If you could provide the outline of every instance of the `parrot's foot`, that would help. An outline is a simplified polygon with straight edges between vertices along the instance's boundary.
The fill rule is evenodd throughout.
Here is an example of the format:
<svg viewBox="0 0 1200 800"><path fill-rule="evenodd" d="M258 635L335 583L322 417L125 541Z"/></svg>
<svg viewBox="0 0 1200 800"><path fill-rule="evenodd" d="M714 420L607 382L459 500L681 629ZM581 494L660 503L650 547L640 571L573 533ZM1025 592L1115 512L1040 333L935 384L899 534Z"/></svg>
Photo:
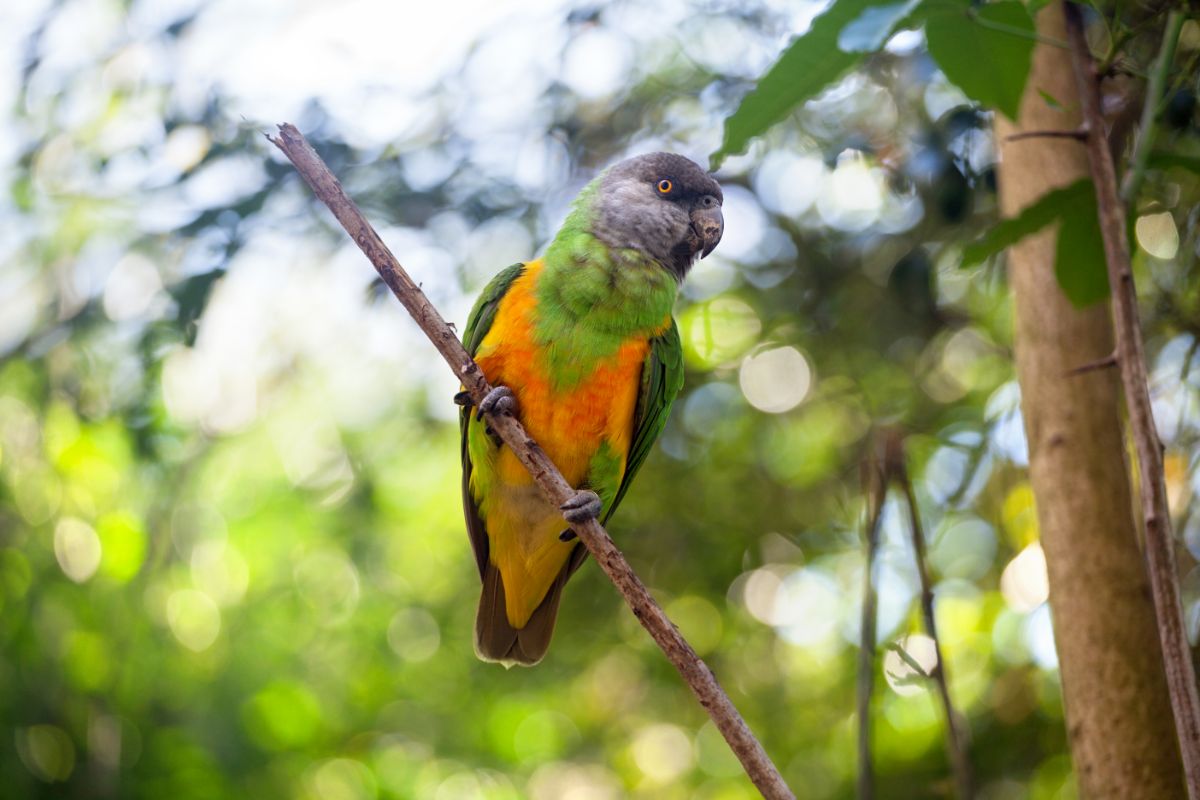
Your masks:
<svg viewBox="0 0 1200 800"><path fill-rule="evenodd" d="M568 523L582 523L597 518L602 510L602 502L600 498L595 492L588 490L580 490L559 507Z"/></svg>
<svg viewBox="0 0 1200 800"><path fill-rule="evenodd" d="M516 416L517 404L515 396L511 390L504 386L497 386L490 390L484 398L477 411L476 420L482 420L483 415L488 412ZM469 392L465 391L460 391L453 396L453 402L457 405L468 407L474 406L474 402Z"/></svg>
<svg viewBox="0 0 1200 800"><path fill-rule="evenodd" d="M515 416L517 412L517 402L512 390L504 386L496 386L487 393L478 408L476 420L481 421L485 413L500 414L506 414L510 416Z"/></svg>
<svg viewBox="0 0 1200 800"><path fill-rule="evenodd" d="M515 396L511 390L504 386L497 386L490 390L485 396L476 413L476 421L481 421L485 413L504 414L515 416L517 412L517 402ZM468 408L475 404L468 391L460 391L454 395L453 400L455 404ZM485 429L485 433L496 447L500 447L504 443L489 424Z"/></svg>
<svg viewBox="0 0 1200 800"><path fill-rule="evenodd" d="M563 542L569 542L574 540L578 537L574 530L570 529L567 529L559 534L559 540Z"/></svg>

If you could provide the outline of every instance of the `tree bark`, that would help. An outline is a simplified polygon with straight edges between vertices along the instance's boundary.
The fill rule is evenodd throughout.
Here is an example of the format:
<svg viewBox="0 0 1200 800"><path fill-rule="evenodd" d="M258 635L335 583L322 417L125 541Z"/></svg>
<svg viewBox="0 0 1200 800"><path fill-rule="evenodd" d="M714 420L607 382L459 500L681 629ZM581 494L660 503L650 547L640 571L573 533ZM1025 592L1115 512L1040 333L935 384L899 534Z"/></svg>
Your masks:
<svg viewBox="0 0 1200 800"><path fill-rule="evenodd" d="M1080 365L1102 361L1114 351L1113 332L1108 302L1077 310L1059 289L1054 272L1056 231L1050 228L1023 240L1009 250L1010 279L1014 293L1016 362L1030 456L1030 477L1037 503L1041 540L1046 556L1069 740L1081 794L1088 798L1183 798L1183 777L1144 562L1138 547L1120 411L1118 375L1112 368L1068 374ZM1080 126L1078 95L1068 51L1038 43L1016 126L996 115L1002 214L1011 217L1049 191L1089 175L1086 147L1072 138L1007 139L1020 131L1073 130ZM1060 2L1041 10L1036 21L1040 35L1059 42L1068 38ZM1038 89L1061 101L1061 108L1045 102Z"/></svg>

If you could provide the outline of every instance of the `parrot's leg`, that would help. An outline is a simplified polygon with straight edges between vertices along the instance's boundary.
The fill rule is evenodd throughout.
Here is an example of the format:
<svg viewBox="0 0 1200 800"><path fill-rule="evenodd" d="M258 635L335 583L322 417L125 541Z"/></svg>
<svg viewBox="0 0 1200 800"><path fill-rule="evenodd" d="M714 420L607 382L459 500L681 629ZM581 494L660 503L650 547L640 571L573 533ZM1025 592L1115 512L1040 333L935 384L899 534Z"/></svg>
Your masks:
<svg viewBox="0 0 1200 800"><path fill-rule="evenodd" d="M504 386L496 386L487 393L478 407L476 420L481 421L485 413L516 415L517 411L517 402L512 390Z"/></svg>
<svg viewBox="0 0 1200 800"><path fill-rule="evenodd" d="M580 523L595 519L600 515L603 506L600 497L594 492L590 490L580 490L559 507L564 517L570 523Z"/></svg>

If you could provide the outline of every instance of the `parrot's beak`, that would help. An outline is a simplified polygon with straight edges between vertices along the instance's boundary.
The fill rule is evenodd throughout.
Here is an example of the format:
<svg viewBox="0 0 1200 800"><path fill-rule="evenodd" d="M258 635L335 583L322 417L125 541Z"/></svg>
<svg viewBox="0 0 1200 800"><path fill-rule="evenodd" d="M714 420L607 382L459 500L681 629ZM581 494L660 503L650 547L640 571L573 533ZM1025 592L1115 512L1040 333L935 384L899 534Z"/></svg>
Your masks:
<svg viewBox="0 0 1200 800"><path fill-rule="evenodd" d="M698 208L692 211L691 216L693 230L702 242L701 257L702 259L711 253L720 241L723 233L723 214L719 205L714 205L706 208Z"/></svg>

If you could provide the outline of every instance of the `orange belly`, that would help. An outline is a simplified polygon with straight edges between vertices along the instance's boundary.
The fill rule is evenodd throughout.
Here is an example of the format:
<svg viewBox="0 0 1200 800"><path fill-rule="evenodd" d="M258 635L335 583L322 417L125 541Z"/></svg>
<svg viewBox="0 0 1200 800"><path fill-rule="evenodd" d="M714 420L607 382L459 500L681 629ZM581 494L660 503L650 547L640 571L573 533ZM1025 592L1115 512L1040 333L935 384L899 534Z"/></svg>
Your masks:
<svg viewBox="0 0 1200 800"><path fill-rule="evenodd" d="M587 481L594 457L605 442L619 458L618 483L629 451L642 370L649 346L647 337L632 338L598 363L593 371L570 388L556 388L547 371L544 347L535 340L533 326L536 303L533 287L542 262L532 262L504 295L490 329L476 352L476 360L492 384L508 386L517 397L519 417L532 438L539 443L572 486L579 487ZM472 447L472 491L489 535L489 560L499 568L505 585L508 617L513 627L521 628L545 595L575 545L561 542L558 537L565 526L560 511L545 500L529 474L508 447L483 453ZM590 486L603 495L606 487Z"/></svg>

